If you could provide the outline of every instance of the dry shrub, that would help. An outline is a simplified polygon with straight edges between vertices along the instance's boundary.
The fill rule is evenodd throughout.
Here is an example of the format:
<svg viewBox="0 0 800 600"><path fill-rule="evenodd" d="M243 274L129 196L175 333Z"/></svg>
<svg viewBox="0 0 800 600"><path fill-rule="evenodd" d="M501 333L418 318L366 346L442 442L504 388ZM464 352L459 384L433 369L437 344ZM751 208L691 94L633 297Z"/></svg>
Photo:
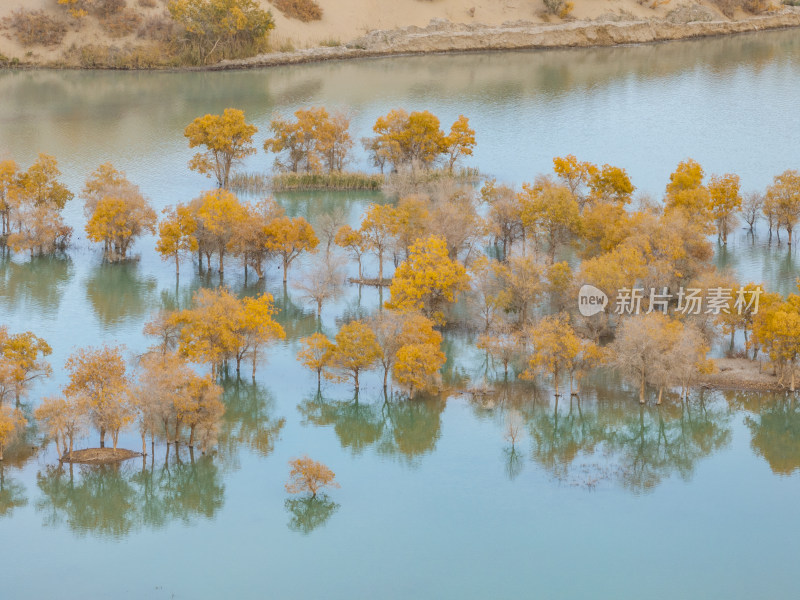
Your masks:
<svg viewBox="0 0 800 600"><path fill-rule="evenodd" d="M743 7L746 11L752 14L758 14L774 9L772 3L766 0L744 0Z"/></svg>
<svg viewBox="0 0 800 600"><path fill-rule="evenodd" d="M140 69L173 66L177 63L170 55L169 49L159 44L151 44L119 48L114 46L95 45L91 44L79 47L73 46L65 53L65 61L86 68L125 69Z"/></svg>
<svg viewBox="0 0 800 600"><path fill-rule="evenodd" d="M272 4L287 17L297 19L303 22L307 22L317 20L322 20L323 10L315 0L271 0Z"/></svg>
<svg viewBox="0 0 800 600"><path fill-rule="evenodd" d="M132 10L127 10L114 14L101 20L101 24L104 30L112 37L117 38L132 34L140 25L142 21L142 17L136 12Z"/></svg>
<svg viewBox="0 0 800 600"><path fill-rule="evenodd" d="M107 19L112 16L123 12L126 7L126 0L95 0L93 3L93 8L92 12L101 19Z"/></svg>
<svg viewBox="0 0 800 600"><path fill-rule="evenodd" d="M157 4L156 0L138 0L138 5L143 8L153 8L157 6Z"/></svg>
<svg viewBox="0 0 800 600"><path fill-rule="evenodd" d="M563 19L567 17L574 8L574 3L569 1L565 2L565 0L543 0L545 7L547 13L557 16Z"/></svg>
<svg viewBox="0 0 800 600"><path fill-rule="evenodd" d="M161 15L144 19L138 29L137 34L138 38L164 42L170 42L174 40L179 28L175 22L167 16Z"/></svg>
<svg viewBox="0 0 800 600"><path fill-rule="evenodd" d="M49 46L58 45L63 39L67 31L67 26L65 22L47 15L43 10L17 10L3 20L3 25L12 32L13 36L24 46L38 45Z"/></svg>
<svg viewBox="0 0 800 600"><path fill-rule="evenodd" d="M714 0L714 3L725 16L732 18L736 9L741 9L751 14L758 14L777 9L770 0Z"/></svg>

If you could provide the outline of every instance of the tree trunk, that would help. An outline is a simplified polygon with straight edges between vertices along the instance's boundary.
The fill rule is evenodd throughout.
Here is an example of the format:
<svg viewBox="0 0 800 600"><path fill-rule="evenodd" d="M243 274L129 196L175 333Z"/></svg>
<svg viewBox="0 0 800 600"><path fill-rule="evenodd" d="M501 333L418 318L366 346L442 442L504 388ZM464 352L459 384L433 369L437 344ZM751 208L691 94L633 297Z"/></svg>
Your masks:
<svg viewBox="0 0 800 600"><path fill-rule="evenodd" d="M105 448L105 435L106 431L104 427L100 427L100 448Z"/></svg>
<svg viewBox="0 0 800 600"><path fill-rule="evenodd" d="M644 404L645 402L645 373L643 372L641 373L640 384L640 404Z"/></svg>

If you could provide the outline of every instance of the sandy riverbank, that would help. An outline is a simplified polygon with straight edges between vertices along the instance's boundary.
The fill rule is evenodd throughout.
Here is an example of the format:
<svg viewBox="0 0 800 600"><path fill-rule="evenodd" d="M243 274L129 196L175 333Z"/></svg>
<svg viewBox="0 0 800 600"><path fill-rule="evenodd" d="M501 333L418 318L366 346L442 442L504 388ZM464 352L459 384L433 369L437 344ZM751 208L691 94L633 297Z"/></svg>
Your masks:
<svg viewBox="0 0 800 600"><path fill-rule="evenodd" d="M411 27L388 31L374 31L343 46L313 48L291 52L274 52L236 61L225 61L207 68L214 69L249 68L362 57L433 53L608 46L676 40L787 28L800 26L800 9L790 9L777 14L732 21L704 21L681 23L654 20L598 22L575 21L553 25L525 23L507 24L496 26L454 24L446 21L433 22L425 28Z"/></svg>
<svg viewBox="0 0 800 600"><path fill-rule="evenodd" d="M566 20L545 14L543 0L393 0L389 3L370 0L317 0L323 11L322 20L305 23L285 16L266 0L258 2L273 13L276 26L270 37L275 51L246 59L219 63L205 68L218 69L244 68L386 55L540 48L585 47L654 42L800 26L800 8L782 7L776 11L756 16L737 10L729 19L712 2L668 0L574 0L575 7ZM80 20L69 19L56 0L0 0L0 21L19 9L41 10L67 24L67 31L61 43L51 46L24 46L7 30L0 30L0 63L39 67L79 67L80 48L88 46L107 48L117 53L145 47L150 42L135 31L123 37L110 37L99 19L91 15ZM161 18L165 13L166 0L155 0L155 6L143 6L136 0L126 0L129 10L137 12L143 20Z"/></svg>
<svg viewBox="0 0 800 600"><path fill-rule="evenodd" d="M740 358L722 358L714 360L718 369L715 373L703 376L697 383L698 387L713 389L740 391L778 391L786 389L777 376L773 374L773 368L768 364L763 364L756 361Z"/></svg>

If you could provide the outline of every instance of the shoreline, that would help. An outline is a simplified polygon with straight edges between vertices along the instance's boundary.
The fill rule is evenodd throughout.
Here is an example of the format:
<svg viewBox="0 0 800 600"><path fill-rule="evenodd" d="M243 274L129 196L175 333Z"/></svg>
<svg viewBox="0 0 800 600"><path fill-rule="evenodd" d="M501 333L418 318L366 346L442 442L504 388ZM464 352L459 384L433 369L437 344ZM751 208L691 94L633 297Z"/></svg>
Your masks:
<svg viewBox="0 0 800 600"><path fill-rule="evenodd" d="M286 52L270 52L243 59L227 60L205 66L170 66L141 68L85 67L53 62L38 64L25 62L0 64L0 71L25 70L149 71L174 72L241 70L345 60L441 54L465 54L469 53L627 46L800 28L800 7L786 7L778 13L735 20L692 21L685 23L672 22L662 19L606 21L573 21L556 24L524 22L507 23L497 26L456 24L446 20L435 20L425 27L413 26L388 30L375 30L348 43L337 46L321 46Z"/></svg>
<svg viewBox="0 0 800 600"><path fill-rule="evenodd" d="M473 52L488 52L521 50L613 47L715 37L796 28L800 27L800 9L786 9L777 14L732 21L698 21L686 23L672 23L664 20L616 21L576 21L553 25L528 23L494 26L453 24L448 21L433 22L425 28L413 27L384 31L374 31L345 45L334 47L318 47L290 52L274 52L243 59L223 61L212 65L171 69L181 71L202 71L239 70L352 59L410 56L432 54L465 54Z"/></svg>

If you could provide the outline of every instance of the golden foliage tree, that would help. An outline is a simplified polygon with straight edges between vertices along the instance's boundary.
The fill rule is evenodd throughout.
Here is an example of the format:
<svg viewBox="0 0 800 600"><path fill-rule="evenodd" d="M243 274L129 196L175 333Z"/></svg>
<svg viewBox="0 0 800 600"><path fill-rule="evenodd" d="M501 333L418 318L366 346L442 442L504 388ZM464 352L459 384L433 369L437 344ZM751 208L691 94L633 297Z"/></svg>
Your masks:
<svg viewBox="0 0 800 600"><path fill-rule="evenodd" d="M413 168L417 165L427 168L447 149L446 137L440 126L439 119L427 110L409 113L402 109L395 109L386 115L378 118L373 128L376 136L364 142L373 157L373 162L381 164L388 162L395 172L406 165ZM463 134L458 139L463 139Z"/></svg>
<svg viewBox="0 0 800 600"><path fill-rule="evenodd" d="M216 179L218 188L227 188L232 167L256 152L252 144L253 135L258 131L256 126L246 123L243 111L227 107L221 115L206 114L193 120L186 128L184 134L189 141L189 148L202 147L206 149L196 154L188 164L191 169ZM217 0L222 2L251 1L249 0ZM173 2L174 5L186 2Z"/></svg>
<svg viewBox="0 0 800 600"><path fill-rule="evenodd" d="M193 205L193 217L197 225L199 241L209 261L212 254L216 253L219 258L219 272L224 274L224 259L227 252L231 247L239 233L239 229L245 220L247 214L244 206L235 195L224 189L218 189L203 194Z"/></svg>
<svg viewBox="0 0 800 600"><path fill-rule="evenodd" d="M738 176L733 174L725 174L721 176L712 175L709 181L708 188L710 196L710 204L711 214L717 226L718 235L721 239L723 244L727 244L727 237L730 231L736 224L736 215L742 207L742 198L740 192L740 180Z"/></svg>
<svg viewBox="0 0 800 600"><path fill-rule="evenodd" d="M334 239L336 244L340 247L344 249L356 259L358 267L358 275L359 279L363 279L362 257L369 247L368 241L360 230L355 230L348 225L343 225L337 231Z"/></svg>
<svg viewBox="0 0 800 600"><path fill-rule="evenodd" d="M437 383L437 376L441 367L446 362L446 356L438 347L432 344L408 344L401 347L397 352L395 365L393 371L393 380L409 389L409 395L413 396L418 391L433 388Z"/></svg>
<svg viewBox="0 0 800 600"><path fill-rule="evenodd" d="M711 197L708 189L703 183L705 174L700 164L692 159L688 159L679 164L675 171L670 176L670 182L666 188L666 210L679 210L706 227L710 225L712 217L711 210Z"/></svg>
<svg viewBox="0 0 800 600"><path fill-rule="evenodd" d="M256 298L238 299L225 288L215 290L201 289L194 295L192 308L178 312L171 317L172 322L180 325L179 352L191 361L211 365L214 377L218 372L219 368L229 360L235 361L237 377L240 373L241 362L249 357L253 363L253 375L265 344L285 337L284 329L272 318L275 312L272 296L268 293Z"/></svg>
<svg viewBox="0 0 800 600"><path fill-rule="evenodd" d="M776 226L786 228L789 246L793 240L793 231L800 218L800 172L796 170L788 170L779 175L775 176L773 184L767 188L766 201L773 211L777 221Z"/></svg>
<svg viewBox="0 0 800 600"><path fill-rule="evenodd" d="M532 348L528 363L528 369L522 374L522 378L533 378L538 372L551 376L556 396L559 396L560 380L568 373L570 380L570 393L575 393L574 385L584 372L596 362L600 353L592 342L579 338L569 322L567 315L562 314L545 317L528 332L529 342Z"/></svg>
<svg viewBox="0 0 800 600"><path fill-rule="evenodd" d="M285 171L296 172L300 171L317 173L324 171L329 173L342 170L347 161L353 142L349 132L350 121L346 113L338 112L331 114L323 107L313 107L308 109L299 109L294 113L295 121L278 116L273 118L269 126L274 136L264 141L264 151L276 154L275 167Z"/></svg>
<svg viewBox="0 0 800 600"><path fill-rule="evenodd" d="M0 406L0 461L4 461L4 451L22 431L27 424L27 422L22 412L18 409L14 409L8 406Z"/></svg>
<svg viewBox="0 0 800 600"><path fill-rule="evenodd" d="M396 229L396 216L394 207L390 205L371 204L367 209L359 230L366 247L374 251L378 259L379 267L378 281L383 282L383 258L389 248Z"/></svg>
<svg viewBox="0 0 800 600"><path fill-rule="evenodd" d="M267 49L269 32L275 27L271 12L263 10L255 0L170 0L167 6L171 17L184 27L190 52L195 61L205 65L214 54L218 59L234 58L256 54Z"/></svg>
<svg viewBox="0 0 800 600"><path fill-rule="evenodd" d="M421 390L436 382L434 376L438 372L444 362L444 354L440 351L442 335L434 329L434 322L417 312L405 312L385 309L370 319L369 324L381 349L379 360L384 370L383 386L386 390L388 383L388 374L392 371L395 381L410 388ZM430 348L417 348L413 352L409 350L404 354L406 358L404 367L398 372L398 357L401 350L408 346L430 346ZM419 369L415 359L423 355L431 359L425 369ZM402 372L401 379L396 376Z"/></svg>
<svg viewBox="0 0 800 600"><path fill-rule="evenodd" d="M161 256L163 260L175 260L176 276L179 276L180 261L182 256L197 251L199 247L195 234L197 223L194 218L190 207L182 205L171 207L162 210L165 217L158 226L158 239L156 245L156 250Z"/></svg>
<svg viewBox="0 0 800 600"><path fill-rule="evenodd" d="M12 210L19 205L19 191L18 166L15 161L11 160L0 161L0 234L4 236L11 232L11 218Z"/></svg>
<svg viewBox="0 0 800 600"><path fill-rule="evenodd" d="M391 300L387 303L387 307L405 311L419 310L436 323L444 323L443 309L447 304L455 302L459 293L467 290L469 286L469 277L464 267L449 258L446 243L443 238L431 236L412 245L408 259L399 265L395 273L390 290Z"/></svg>
<svg viewBox="0 0 800 600"><path fill-rule="evenodd" d="M40 152L37 159L26 172L20 174L18 182L20 195L23 202L37 206L47 204L61 211L74 196L58 179L61 175L55 157Z"/></svg>
<svg viewBox="0 0 800 600"><path fill-rule="evenodd" d="M549 262L554 262L556 252L559 246L571 240L579 234L581 225L580 218L579 205L568 188L553 185L533 186L525 184L520 196L522 217L522 222L525 228L531 230L539 237L545 239L547 247Z"/></svg>
<svg viewBox="0 0 800 600"><path fill-rule="evenodd" d="M340 487L338 483L334 481L336 475L328 467L321 463L313 460L307 456L296 458L289 461L291 468L289 476L289 482L285 485L286 491L293 494L310 493L312 498L316 497L318 492L325 488L336 488Z"/></svg>
<svg viewBox="0 0 800 600"><path fill-rule="evenodd" d="M46 359L52 352L50 345L43 339L30 332L25 332L17 334L9 334L5 326L0 326L0 361L3 365L0 370L9 387L13 389L17 405L20 399L32 382L39 378L47 377L53 372ZM2 397L0 397L0 406L2 403Z"/></svg>
<svg viewBox="0 0 800 600"><path fill-rule="evenodd" d="M303 252L313 252L318 245L319 241L311 225L302 217L291 218L287 217L279 217L271 221L264 229L265 240L264 244L267 250L280 256L282 260L283 272L283 282L286 283L288 269L292 262Z"/></svg>
<svg viewBox="0 0 800 600"><path fill-rule="evenodd" d="M452 125L449 133L444 140L444 144L447 157L448 170L452 173L456 163L462 156L471 156L476 143L474 130L470 128L468 118L461 114Z"/></svg>
<svg viewBox="0 0 800 600"><path fill-rule="evenodd" d="M340 381L352 378L356 394L358 393L360 385L359 377L362 371L373 368L378 362L381 356L381 348L374 333L369 326L359 321L351 321L340 328L335 337L335 345L330 354L329 367L332 372L326 376Z"/></svg>
<svg viewBox="0 0 800 600"><path fill-rule="evenodd" d="M101 348L82 348L74 352L66 361L65 368L69 376L69 382L63 391L66 396L82 396L86 398L89 416L93 425L100 432L100 448L105 447L105 436L107 432L111 433L114 451L116 450L120 432L132 422L134 417L128 394L130 384L126 371L126 365L119 347L105 346Z"/></svg>
<svg viewBox="0 0 800 600"><path fill-rule="evenodd" d="M135 238L146 232L155 233L155 228L157 217L155 212L143 196L137 194L125 197L118 197L108 196L101 199L86 226L87 237L92 241L103 243L106 257L112 261L124 260L127 256L128 249Z"/></svg>
<svg viewBox="0 0 800 600"><path fill-rule="evenodd" d="M297 359L305 367L315 372L318 378L318 387L321 381L321 376L323 371L330 361L331 355L335 346L323 333L316 333L300 340L301 348L297 355Z"/></svg>
<svg viewBox="0 0 800 600"><path fill-rule="evenodd" d="M54 441L59 459L66 456L68 460L72 460L75 441L85 434L88 428L88 405L85 397L81 395L66 395L55 397L46 397L33 413L38 422L43 424L48 436Z"/></svg>

